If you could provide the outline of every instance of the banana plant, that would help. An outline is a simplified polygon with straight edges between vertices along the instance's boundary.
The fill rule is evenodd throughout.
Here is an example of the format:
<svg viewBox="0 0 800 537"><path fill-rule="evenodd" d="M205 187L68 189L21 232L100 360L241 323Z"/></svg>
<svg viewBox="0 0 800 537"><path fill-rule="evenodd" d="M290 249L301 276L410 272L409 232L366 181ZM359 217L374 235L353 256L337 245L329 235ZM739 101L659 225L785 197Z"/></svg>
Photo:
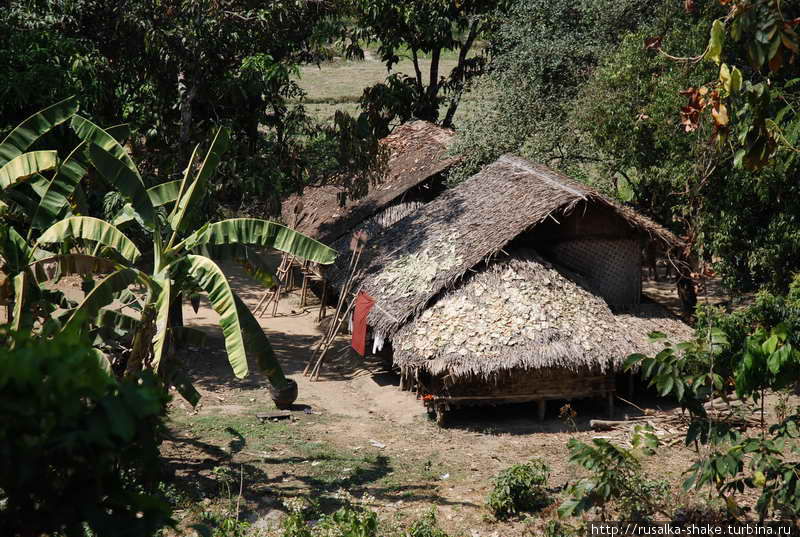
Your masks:
<svg viewBox="0 0 800 537"><path fill-rule="evenodd" d="M40 199L32 214L37 226L68 212L69 199L87 170L80 155L126 200L124 208L112 222L84 215L68 214L52 223L34 240L26 240L10 227L3 255L7 262L10 257L20 269L15 281L15 310L23 311L28 289L34 287L54 272L102 275L81 301L66 308L58 324L64 329L76 328L90 334L110 322L127 323L133 327L132 347L125 370L128 374L148 367L166 376L175 373L166 357L180 329L170 325L170 310L184 289L198 289L206 294L212 308L219 314L228 360L237 378L248 375L247 354L252 355L274 389L280 390L289 384L261 327L235 292L214 258L252 259L252 248L268 247L322 264L332 264L337 252L311 238L272 221L249 218L233 218L192 228L193 215L206 193L208 183L229 143L229 130L220 128L201 162L196 147L181 180L164 183L148 190L133 160L112 134L72 112L70 125L83 142L65 161L57 163L55 176L40 189ZM143 264L141 250L120 228L135 221L149 232L152 242L152 261ZM199 395L184 378L169 379L193 405ZM137 305L138 319L107 308L115 300ZM130 291L133 284L144 290L140 296ZM26 150L18 145L19 155ZM15 159L13 148L7 152Z"/></svg>

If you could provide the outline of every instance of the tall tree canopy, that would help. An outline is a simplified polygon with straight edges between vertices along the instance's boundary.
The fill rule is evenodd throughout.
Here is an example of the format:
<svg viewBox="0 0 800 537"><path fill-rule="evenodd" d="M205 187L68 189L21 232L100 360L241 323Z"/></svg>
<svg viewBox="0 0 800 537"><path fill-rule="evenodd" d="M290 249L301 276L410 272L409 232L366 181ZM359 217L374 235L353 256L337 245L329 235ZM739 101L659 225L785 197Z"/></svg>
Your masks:
<svg viewBox="0 0 800 537"><path fill-rule="evenodd" d="M396 119L404 121L414 117L451 126L466 82L481 72L485 64L485 56L472 54L477 40L492 29L498 15L511 3L506 0L413 0L402 2L387 0L352 0L351 9L355 25L351 35L350 55L363 55L361 44L377 43L379 56L389 71L400 61L401 56L409 55L414 67L414 76L395 74L389 76L385 82L367 89L362 100L362 105L381 135L388 133L388 125ZM440 60L445 53L456 54L457 63L450 73L442 73ZM429 71L424 73L420 60L424 57L430 59ZM447 109L440 119L440 108L447 101Z"/></svg>

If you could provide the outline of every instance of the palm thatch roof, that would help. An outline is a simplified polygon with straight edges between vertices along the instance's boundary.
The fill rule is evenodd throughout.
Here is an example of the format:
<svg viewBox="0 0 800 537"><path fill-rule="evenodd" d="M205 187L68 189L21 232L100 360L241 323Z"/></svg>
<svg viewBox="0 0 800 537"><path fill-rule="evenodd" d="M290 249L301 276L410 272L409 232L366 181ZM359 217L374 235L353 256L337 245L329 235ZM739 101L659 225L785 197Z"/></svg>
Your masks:
<svg viewBox="0 0 800 537"><path fill-rule="evenodd" d="M347 201L342 205L345 191L343 187L331 185L306 188L301 196L293 195L282 204L282 217L284 221L304 233L326 243L332 242L387 206L409 190L432 177L449 169L459 158L446 154L454 135L452 131L424 121L415 121L398 126L389 136L382 139L381 143L388 151L388 160L376 185L370 186L367 195L360 199Z"/></svg>
<svg viewBox="0 0 800 537"><path fill-rule="evenodd" d="M655 304L643 305L638 314L614 314L604 301L577 283L578 277L547 263L531 251L492 263L453 291L442 295L417 318L400 329L393 338L394 361L401 367L422 369L434 374L446 372L454 377L472 375L486 377L500 370L547 368L565 368L575 371L592 370L601 373L613 372L629 354L658 352L660 348L649 341L648 334L656 330L681 339L692 337L691 329Z"/></svg>
<svg viewBox="0 0 800 537"><path fill-rule="evenodd" d="M363 276L357 284L374 298L376 306L370 312L368 322L377 330L390 336L416 315L420 314L432 298L484 261L497 254L516 237L552 216L564 215L587 205L603 206L612 210L635 232L670 245L677 245L681 242L666 229L631 210L616 203L590 188L546 167L515 156L506 155L456 187L451 189L369 241L362 257ZM349 256L342 256L329 274L329 281L340 289L347 275L346 266Z"/></svg>

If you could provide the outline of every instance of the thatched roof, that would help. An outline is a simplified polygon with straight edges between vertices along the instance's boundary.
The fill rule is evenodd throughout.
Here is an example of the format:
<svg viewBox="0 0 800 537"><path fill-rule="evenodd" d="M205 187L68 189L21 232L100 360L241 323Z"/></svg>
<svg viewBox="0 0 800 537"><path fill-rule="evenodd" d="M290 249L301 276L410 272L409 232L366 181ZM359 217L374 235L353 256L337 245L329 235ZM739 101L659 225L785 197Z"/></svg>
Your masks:
<svg viewBox="0 0 800 537"><path fill-rule="evenodd" d="M376 305L369 314L369 325L390 336L425 308L429 301L449 285L485 260L498 253L511 241L525 231L531 229L550 216L567 214L588 204L604 206L614 211L636 232L647 235L668 245L677 245L680 241L665 229L650 220L553 170L518 157L506 155L456 187L451 189L369 241L360 265L365 275L357 284L374 298ZM346 276L346 265L350 257L342 254L330 274L329 280L340 289Z"/></svg>
<svg viewBox="0 0 800 537"><path fill-rule="evenodd" d="M518 256L493 263L456 290L442 295L417 318L400 329L393 338L394 362L402 367L421 368L433 374L446 372L452 376L478 375L486 377L501 370L544 368L565 368L575 371L591 370L604 373L616 370L630 353L656 353L662 348L649 342L648 334L654 330L682 340L692 336L691 329L655 304L643 305L640 314L613 314L605 302L575 282L576 276L557 269L531 252Z"/></svg>
<svg viewBox="0 0 800 537"><path fill-rule="evenodd" d="M452 131L424 121L415 121L398 126L389 136L381 139L381 144L388 149L388 160L377 184L370 187L366 196L357 200L349 200L342 206L341 200L345 191L342 187L330 185L306 188L301 196L293 195L282 204L282 219L291 226L296 222L295 229L326 243L332 242L387 206L407 191L449 168L457 161L457 157L447 155L448 148L454 136ZM300 201L303 209L295 217L295 211Z"/></svg>

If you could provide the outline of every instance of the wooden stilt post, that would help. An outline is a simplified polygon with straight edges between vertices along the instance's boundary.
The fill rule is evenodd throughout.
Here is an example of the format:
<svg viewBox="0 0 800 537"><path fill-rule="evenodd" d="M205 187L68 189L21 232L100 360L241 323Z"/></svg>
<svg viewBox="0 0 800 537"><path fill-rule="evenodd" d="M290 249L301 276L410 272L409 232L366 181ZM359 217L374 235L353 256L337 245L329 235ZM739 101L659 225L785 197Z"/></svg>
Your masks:
<svg viewBox="0 0 800 537"><path fill-rule="evenodd" d="M607 395L607 400L608 416L610 420L613 420L614 416L614 393L612 392L608 392Z"/></svg>
<svg viewBox="0 0 800 537"><path fill-rule="evenodd" d="M545 399L541 399L537 401L538 409L538 420L540 421L544 421L546 414L546 401Z"/></svg>

